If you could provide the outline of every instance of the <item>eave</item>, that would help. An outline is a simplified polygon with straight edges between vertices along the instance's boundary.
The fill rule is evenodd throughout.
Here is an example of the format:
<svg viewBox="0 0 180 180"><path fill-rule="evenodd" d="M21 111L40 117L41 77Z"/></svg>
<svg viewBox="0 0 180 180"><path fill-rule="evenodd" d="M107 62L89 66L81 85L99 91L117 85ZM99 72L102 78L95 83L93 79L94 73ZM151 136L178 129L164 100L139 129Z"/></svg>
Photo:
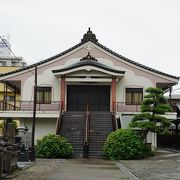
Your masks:
<svg viewBox="0 0 180 180"><path fill-rule="evenodd" d="M84 34L83 38L80 43L79 43L63 52L49 58L39 62L25 67L17 70L2 74L0 76L0 79L4 79L2 77L9 75L14 74L28 70L33 68L34 67L45 64L45 63L50 62L71 52L77 48L78 48L88 42L92 42L93 43L107 52L118 58L119 58L129 63L141 68L157 74L174 79L175 83L173 84L176 84L179 80L180 77L174 76L160 71L149 67L142 64L136 62L121 55L115 52L103 45L99 43L97 39L96 38L95 33L94 35L90 29L89 29L86 34ZM59 72L61 71L59 68ZM55 73L57 72L52 72Z"/></svg>

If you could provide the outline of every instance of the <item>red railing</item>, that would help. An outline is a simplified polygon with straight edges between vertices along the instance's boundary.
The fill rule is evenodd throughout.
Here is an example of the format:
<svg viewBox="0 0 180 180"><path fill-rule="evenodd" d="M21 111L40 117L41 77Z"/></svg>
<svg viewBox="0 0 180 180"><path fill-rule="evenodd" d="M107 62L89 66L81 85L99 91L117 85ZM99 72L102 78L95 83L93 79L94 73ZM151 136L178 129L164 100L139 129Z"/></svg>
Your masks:
<svg viewBox="0 0 180 180"><path fill-rule="evenodd" d="M128 104L124 102L115 102L113 106L114 111L115 113L118 112L140 112L140 109L141 105L139 104Z"/></svg>
<svg viewBox="0 0 180 180"><path fill-rule="evenodd" d="M0 110L4 110L4 111L8 110L12 110L19 111L17 110L28 111L33 111L34 104L33 101L22 101L16 102L16 106L14 106L14 105L7 102L5 102L1 101L0 104ZM49 103L40 103L36 104L36 110L39 111L59 111L61 108L61 101L52 101Z"/></svg>

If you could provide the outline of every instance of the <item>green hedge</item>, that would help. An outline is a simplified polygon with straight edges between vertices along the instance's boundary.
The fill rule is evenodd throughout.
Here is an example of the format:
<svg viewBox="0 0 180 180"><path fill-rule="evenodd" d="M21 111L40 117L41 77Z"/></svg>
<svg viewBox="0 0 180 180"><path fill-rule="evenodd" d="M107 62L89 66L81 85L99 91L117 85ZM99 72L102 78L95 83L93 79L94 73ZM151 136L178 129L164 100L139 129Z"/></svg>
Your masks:
<svg viewBox="0 0 180 180"><path fill-rule="evenodd" d="M72 152L73 152L71 144L67 142L67 140L63 137L59 135L54 135L51 134L44 136L42 139L37 141L36 152L36 157L41 158L67 158L71 157Z"/></svg>
<svg viewBox="0 0 180 180"><path fill-rule="evenodd" d="M151 151L147 147L142 141L140 138L133 130L129 129L120 129L113 132L108 136L107 140L104 145L103 150L104 154L106 159L114 160L118 160L137 159L141 159L148 155L151 155Z"/></svg>

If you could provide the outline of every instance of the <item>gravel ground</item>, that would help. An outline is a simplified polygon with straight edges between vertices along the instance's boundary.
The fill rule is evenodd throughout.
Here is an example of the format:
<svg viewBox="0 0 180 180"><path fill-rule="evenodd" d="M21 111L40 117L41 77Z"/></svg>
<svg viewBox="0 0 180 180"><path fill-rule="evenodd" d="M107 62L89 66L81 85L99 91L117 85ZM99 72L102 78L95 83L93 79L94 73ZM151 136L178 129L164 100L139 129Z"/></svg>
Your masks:
<svg viewBox="0 0 180 180"><path fill-rule="evenodd" d="M140 179L145 180L180 180L180 152L172 152L167 150L165 151L159 150L153 157L143 160L136 160L122 161L120 162L124 165L134 174Z"/></svg>
<svg viewBox="0 0 180 180"><path fill-rule="evenodd" d="M35 164L27 169L19 172L17 177L13 178L15 180L43 180L47 179L47 176L51 173L52 173L63 164L64 160L58 159L37 159Z"/></svg>

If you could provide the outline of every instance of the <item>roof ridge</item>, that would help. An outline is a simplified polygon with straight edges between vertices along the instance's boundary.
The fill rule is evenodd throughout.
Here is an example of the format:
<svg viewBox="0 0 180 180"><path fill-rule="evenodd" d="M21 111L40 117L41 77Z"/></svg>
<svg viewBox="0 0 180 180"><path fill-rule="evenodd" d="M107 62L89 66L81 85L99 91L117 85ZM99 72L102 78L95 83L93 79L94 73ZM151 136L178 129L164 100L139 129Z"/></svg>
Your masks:
<svg viewBox="0 0 180 180"><path fill-rule="evenodd" d="M17 69L18 70L11 71L6 73L0 74L0 77L12 74L14 73L23 71L37 66L45 63L55 59L56 58L60 57L68 53L69 52L70 52L75 49L79 47L85 43L87 42L81 42L68 49L62 52L50 57L50 58L45 59L40 61L36 63L34 63L25 67Z"/></svg>
<svg viewBox="0 0 180 180"><path fill-rule="evenodd" d="M103 45L99 43L97 39L96 40L96 36L90 29L90 27L87 32L87 33L84 34L83 39L81 39L81 42L66 50L62 52L44 60L38 62L27 66L14 71L11 71L7 73L1 74L0 77L22 71L32 68L50 61L55 59L56 58L60 57L68 53L84 44L89 41L93 43L101 48L115 56L124 60L127 62L135 65L153 72L169 77L174 78L179 80L180 77L174 76L163 72L147 66L139 63L123 56L110 49Z"/></svg>
<svg viewBox="0 0 180 180"><path fill-rule="evenodd" d="M112 54L118 57L119 58L121 58L127 62L131 63L137 66L144 68L153 72L157 73L170 77L174 78L179 79L180 77L174 76L163 72L158 70L142 64L130 59L123 56L110 49L103 45L98 42L95 42L91 41L94 43L98 46L102 48Z"/></svg>

